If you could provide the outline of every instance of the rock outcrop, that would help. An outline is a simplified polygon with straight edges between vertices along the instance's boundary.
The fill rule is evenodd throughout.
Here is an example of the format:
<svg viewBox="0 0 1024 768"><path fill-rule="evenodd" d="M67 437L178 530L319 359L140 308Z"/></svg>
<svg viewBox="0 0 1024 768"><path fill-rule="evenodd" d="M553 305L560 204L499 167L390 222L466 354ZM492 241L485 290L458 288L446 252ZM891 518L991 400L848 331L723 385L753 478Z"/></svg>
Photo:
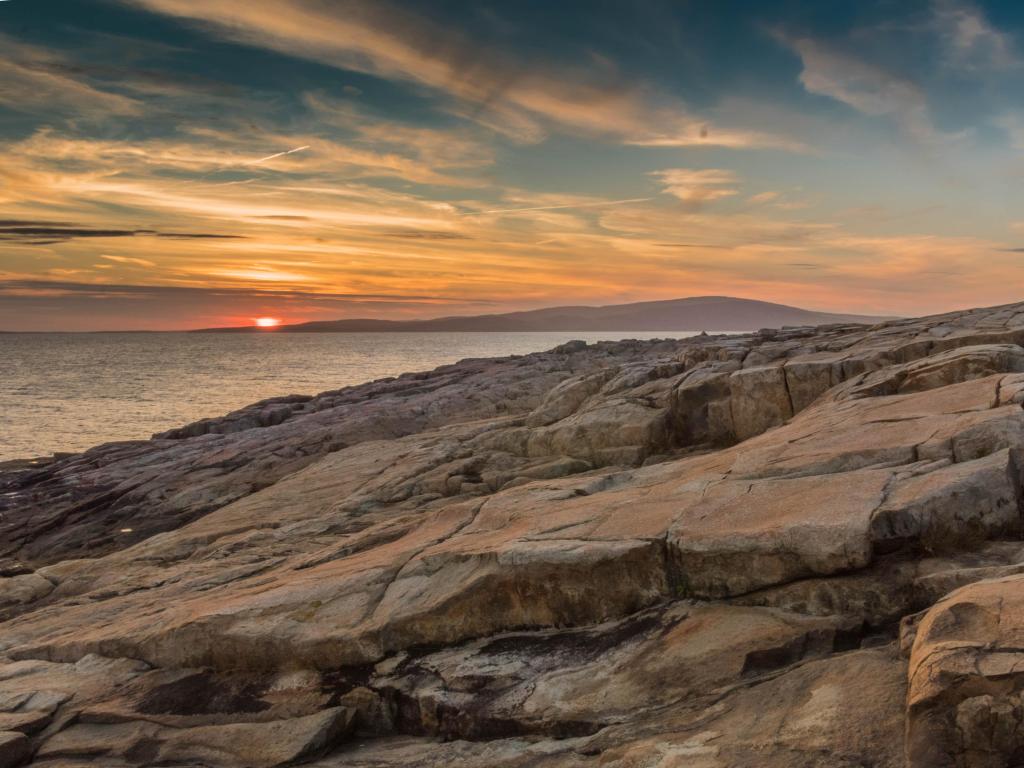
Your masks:
<svg viewBox="0 0 1024 768"><path fill-rule="evenodd" d="M566 345L546 353L498 360L476 360L311 397L282 397L137 442L101 446L81 455L0 468L0 766L364 766L566 766L584 768L782 766L1004 766L1024 763L1024 304L867 326L840 325L679 340Z"/></svg>

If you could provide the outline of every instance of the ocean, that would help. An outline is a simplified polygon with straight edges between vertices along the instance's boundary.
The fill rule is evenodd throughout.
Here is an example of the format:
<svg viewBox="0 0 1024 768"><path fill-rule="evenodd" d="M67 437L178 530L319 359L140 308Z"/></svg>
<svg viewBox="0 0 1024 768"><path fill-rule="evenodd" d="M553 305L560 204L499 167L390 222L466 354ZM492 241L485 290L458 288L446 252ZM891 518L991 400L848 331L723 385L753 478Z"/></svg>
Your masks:
<svg viewBox="0 0 1024 768"><path fill-rule="evenodd" d="M312 394L408 372L427 370L466 358L506 356L547 350L572 339L594 341L630 338L685 338L694 333L664 330L660 332L410 333L223 334L156 333L42 334L0 334L0 461L43 456L56 452L77 452L105 442L148 438L153 434L203 418L217 416L266 398L291 394Z"/></svg>

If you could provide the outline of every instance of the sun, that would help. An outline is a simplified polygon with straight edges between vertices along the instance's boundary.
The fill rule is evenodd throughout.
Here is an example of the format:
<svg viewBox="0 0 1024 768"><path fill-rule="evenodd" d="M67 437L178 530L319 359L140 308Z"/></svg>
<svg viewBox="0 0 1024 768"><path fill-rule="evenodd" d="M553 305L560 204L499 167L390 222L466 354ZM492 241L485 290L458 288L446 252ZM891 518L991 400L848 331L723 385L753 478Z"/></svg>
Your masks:
<svg viewBox="0 0 1024 768"><path fill-rule="evenodd" d="M273 328L278 326L281 322L278 318L264 317L254 319L254 325L260 328Z"/></svg>

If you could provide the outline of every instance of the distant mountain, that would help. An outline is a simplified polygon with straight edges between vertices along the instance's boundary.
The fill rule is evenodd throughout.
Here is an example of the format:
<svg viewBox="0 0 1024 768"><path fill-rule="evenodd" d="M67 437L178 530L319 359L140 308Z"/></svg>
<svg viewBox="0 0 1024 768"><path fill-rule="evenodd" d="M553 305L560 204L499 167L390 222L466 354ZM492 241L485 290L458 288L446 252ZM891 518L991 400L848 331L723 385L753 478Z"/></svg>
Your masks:
<svg viewBox="0 0 1024 768"><path fill-rule="evenodd" d="M575 331L584 332L622 331L746 331L787 326L812 326L839 323L873 324L892 318L819 312L767 302L729 297L709 296L606 306L567 306L501 314L444 317L417 321L395 321L376 319L355 319L313 322L279 326L272 329L245 327L203 329L195 332L412 332L471 332Z"/></svg>

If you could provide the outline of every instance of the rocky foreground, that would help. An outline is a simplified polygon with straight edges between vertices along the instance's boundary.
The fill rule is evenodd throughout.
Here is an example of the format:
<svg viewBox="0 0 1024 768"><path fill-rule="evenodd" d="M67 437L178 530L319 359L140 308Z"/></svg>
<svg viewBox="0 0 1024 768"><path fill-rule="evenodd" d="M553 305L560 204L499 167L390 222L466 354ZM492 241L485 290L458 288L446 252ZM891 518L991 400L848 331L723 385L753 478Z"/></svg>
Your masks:
<svg viewBox="0 0 1024 768"><path fill-rule="evenodd" d="M874 326L828 326L676 341L570 344L544 354L474 361L311 397L280 398L139 442L107 445L51 464L0 473L0 766L277 766L281 765L625 768L1003 766L1024 764L1024 543L1022 539L1022 467L1024 443L1024 304Z"/></svg>

